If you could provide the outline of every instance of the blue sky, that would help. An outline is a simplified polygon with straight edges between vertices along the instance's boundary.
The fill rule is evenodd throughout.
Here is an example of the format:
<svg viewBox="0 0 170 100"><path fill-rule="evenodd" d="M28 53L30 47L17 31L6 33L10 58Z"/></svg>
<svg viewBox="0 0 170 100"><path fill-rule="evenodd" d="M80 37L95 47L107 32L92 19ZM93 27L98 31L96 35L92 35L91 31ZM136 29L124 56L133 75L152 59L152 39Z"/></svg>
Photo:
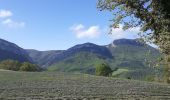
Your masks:
<svg viewBox="0 0 170 100"><path fill-rule="evenodd" d="M0 0L0 38L7 40L16 44L26 49L49 50L57 50L66 49L77 44L81 44L86 42L90 42L98 44L103 45L111 43L114 39L125 38L136 38L136 34L138 31L138 27L124 32L122 29L117 29L113 30L112 35L108 35L108 27L110 24L109 20L113 17L111 13L104 11L102 12L98 10L96 6L97 4L97 0Z"/></svg>

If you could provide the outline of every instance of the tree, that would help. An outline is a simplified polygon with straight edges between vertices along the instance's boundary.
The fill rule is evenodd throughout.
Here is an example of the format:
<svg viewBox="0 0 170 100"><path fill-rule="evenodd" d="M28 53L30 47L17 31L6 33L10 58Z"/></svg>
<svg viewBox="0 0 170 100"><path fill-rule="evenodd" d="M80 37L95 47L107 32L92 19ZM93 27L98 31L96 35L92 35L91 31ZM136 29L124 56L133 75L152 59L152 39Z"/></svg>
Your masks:
<svg viewBox="0 0 170 100"><path fill-rule="evenodd" d="M39 67L37 65L26 62L24 62L20 68L20 71L34 71L32 72L37 71L39 70Z"/></svg>
<svg viewBox="0 0 170 100"><path fill-rule="evenodd" d="M0 62L0 68L2 69L9 70L18 71L21 65L21 63L17 61L13 60L7 60Z"/></svg>
<svg viewBox="0 0 170 100"><path fill-rule="evenodd" d="M96 67L96 72L95 70L96 75L101 76L108 76L112 73L112 69L110 68L108 64L102 63L100 65L99 63Z"/></svg>
<svg viewBox="0 0 170 100"><path fill-rule="evenodd" d="M39 71L43 70L40 68L38 68L40 67L35 64L33 64L26 62L22 63L14 60L5 60L1 62L0 63L0 69L10 70L15 71Z"/></svg>
<svg viewBox="0 0 170 100"><path fill-rule="evenodd" d="M142 32L141 31L140 35L144 41L153 43L157 45L158 45L159 49L163 54L164 56L163 60L164 62L163 63L167 70L166 71L167 79L166 77L167 82L170 81L170 61L167 59L170 59L170 1L168 0L99 0L98 3L98 8L101 10L108 10L112 12L114 16L113 23L110 27L111 27L111 32L113 28L117 28L121 23L123 26L123 28L124 30L135 27L140 27Z"/></svg>

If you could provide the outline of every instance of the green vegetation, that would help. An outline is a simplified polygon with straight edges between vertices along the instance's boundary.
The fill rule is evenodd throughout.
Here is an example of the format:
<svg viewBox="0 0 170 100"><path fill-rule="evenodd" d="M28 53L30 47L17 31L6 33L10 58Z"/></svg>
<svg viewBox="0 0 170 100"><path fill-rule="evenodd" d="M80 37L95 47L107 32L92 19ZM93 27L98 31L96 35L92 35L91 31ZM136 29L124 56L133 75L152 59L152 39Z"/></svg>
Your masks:
<svg viewBox="0 0 170 100"><path fill-rule="evenodd" d="M57 63L49 67L48 68L49 71L53 71L66 72L79 73L94 74L95 74L95 66L97 63L101 63L105 61L103 58L98 55L92 53L86 52L82 52L78 53L72 56L65 59L64 60Z"/></svg>
<svg viewBox="0 0 170 100"><path fill-rule="evenodd" d="M98 76L110 76L112 72L112 70L109 66L108 64L104 63L100 63L96 65L96 69L95 74Z"/></svg>
<svg viewBox="0 0 170 100"><path fill-rule="evenodd" d="M113 24L112 23L111 27L115 28L119 27L119 23L120 24L124 25L123 29L129 29L135 27L141 27L141 31L143 31L143 35L142 33L140 34L144 36L143 39L147 39L147 41L151 42L156 43L164 54L169 55L170 53L170 16L170 12L169 8L170 4L169 0L126 0L98 0L98 8L102 10L108 10L113 12L114 17ZM128 18L128 20L124 20L127 18Z"/></svg>
<svg viewBox="0 0 170 100"><path fill-rule="evenodd" d="M10 70L17 71L19 70L21 65L22 65L20 62L12 60L7 60L0 62L0 69Z"/></svg>
<svg viewBox="0 0 170 100"><path fill-rule="evenodd" d="M111 59L105 58L100 55L94 54L96 53L85 52L81 52L77 53L74 55L56 63L49 67L48 68L49 71L65 72L78 73L82 73L95 75L95 68L96 64L101 63L107 63L113 70L116 68L129 70L128 72L122 73L119 75L113 77L126 78L127 78L127 75L133 79L138 80L145 80L145 77L149 75L161 74L162 73L162 69L153 68L152 66L154 66L154 63L149 65L147 61L151 61L156 63L157 59L160 57L160 53L155 49L149 46L144 46L140 45L138 46L127 44L130 41L132 41L132 43L136 42L134 40L124 39L124 40L128 41L124 44L119 44L114 47L111 44L107 46L107 47L112 54L113 58ZM157 72L154 70L158 70ZM148 52L151 51L151 53Z"/></svg>
<svg viewBox="0 0 170 100"><path fill-rule="evenodd" d="M39 71L40 69L37 65L33 64L27 62L21 63L17 61L11 60L5 60L1 62L0 63L0 69L8 70L17 71Z"/></svg>
<svg viewBox="0 0 170 100"><path fill-rule="evenodd" d="M112 72L112 76L114 77L123 73L125 73L129 71L128 69L118 69Z"/></svg>
<svg viewBox="0 0 170 100"><path fill-rule="evenodd" d="M152 81L159 82L163 82L163 81L162 77L163 79L161 72L154 72L155 69L146 69L148 70L144 69L127 69L126 67L122 68L121 67L117 69L112 72L112 77L124 79L140 80L143 81L154 82Z"/></svg>
<svg viewBox="0 0 170 100"><path fill-rule="evenodd" d="M38 71L39 69L39 67L37 65L26 62L25 61L22 65L21 67L20 65L20 71Z"/></svg>
<svg viewBox="0 0 170 100"><path fill-rule="evenodd" d="M136 27L140 27L142 32L140 33L140 37L141 35L143 41L152 43L156 44L159 48L159 49L163 54L164 56L161 62L161 66L162 64L165 69L169 69L167 70L165 70L165 81L168 83L170 83L170 60L167 59L170 59L170 10L169 8L170 4L169 0L99 0L98 4L98 8L102 10L107 10L112 11L114 16L113 23L111 26L111 30L112 32L112 28L118 28L120 24L123 25L123 29L125 30ZM128 19L128 20L125 19L129 18Z"/></svg>
<svg viewBox="0 0 170 100"><path fill-rule="evenodd" d="M84 100L123 100L121 99L130 100L140 100L138 99L147 100L168 100L170 97L170 87L169 85L154 83L143 82L139 81L127 80L117 79L109 77L105 77L95 76L83 74L76 74L49 72L28 72L8 71L0 71L0 93L1 91L0 98L2 100L27 100L25 99L34 100L49 100L59 99L64 100L62 99L73 100Z"/></svg>

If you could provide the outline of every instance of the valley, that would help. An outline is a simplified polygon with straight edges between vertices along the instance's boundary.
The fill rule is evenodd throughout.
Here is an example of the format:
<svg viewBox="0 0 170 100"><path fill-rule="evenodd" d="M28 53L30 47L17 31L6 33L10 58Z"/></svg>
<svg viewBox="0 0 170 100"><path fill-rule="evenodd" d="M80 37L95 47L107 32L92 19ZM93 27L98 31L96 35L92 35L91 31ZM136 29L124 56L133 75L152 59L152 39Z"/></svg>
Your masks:
<svg viewBox="0 0 170 100"><path fill-rule="evenodd" d="M95 75L95 68L96 64L101 63L108 63L112 70L119 69L125 69L129 70L124 72L116 75L113 75L114 77L127 79L128 78L136 80L147 80L148 77L161 76L158 78L162 79L161 78L162 69L154 67L155 62L160 58L160 54L157 49L154 48L146 44L140 42L136 39L121 39L115 40L111 43L107 45L103 45L103 46L91 43L89 43L79 44L69 48L66 50L59 50L41 51L30 49L25 49L21 48L15 44L1 39L0 44L0 50L1 52L0 61L11 59L12 60L16 60L22 62L30 62L37 65L47 71L63 72L74 73L79 73Z"/></svg>
<svg viewBox="0 0 170 100"><path fill-rule="evenodd" d="M0 70L0 100L115 100L113 99L120 100L166 100L170 99L170 86L166 84L162 83L158 83L162 78L162 69L151 67L145 62L146 60L155 62L159 58L160 54L158 50L148 45L144 45L140 43L135 40L125 39L119 39L108 45L100 46L95 44L89 43L80 44L72 47L66 50L61 50L41 51L30 49L23 49L16 45L1 39L0 44L0 50L2 54L0 57L1 61L10 59L12 60L16 60L20 62L28 62L39 65L43 70L39 72L26 72L18 71ZM113 71L110 77L95 76L95 66L99 63L107 63ZM157 82L153 79L155 76L159 76ZM9 55L5 55L6 51L7 51ZM149 50L152 53L148 53Z"/></svg>
<svg viewBox="0 0 170 100"><path fill-rule="evenodd" d="M0 100L170 100L170 8L170 0L0 0Z"/></svg>

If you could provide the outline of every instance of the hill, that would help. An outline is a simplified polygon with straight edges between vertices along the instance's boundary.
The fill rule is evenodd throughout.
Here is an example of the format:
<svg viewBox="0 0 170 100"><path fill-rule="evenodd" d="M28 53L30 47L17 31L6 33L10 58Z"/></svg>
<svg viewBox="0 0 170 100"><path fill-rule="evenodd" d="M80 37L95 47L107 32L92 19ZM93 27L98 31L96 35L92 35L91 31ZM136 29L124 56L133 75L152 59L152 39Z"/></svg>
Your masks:
<svg viewBox="0 0 170 100"><path fill-rule="evenodd" d="M132 40L133 39L121 39L117 40L113 41L114 42L108 45L107 46L110 51L114 57L115 58L114 61L115 64L114 65L121 67L127 67L133 69L137 69L135 68L140 69L146 67L148 67L148 65L146 65L146 60L149 61L153 61L159 58L160 56L160 54L158 50L146 44L144 44L140 42L136 39Z"/></svg>
<svg viewBox="0 0 170 100"><path fill-rule="evenodd" d="M31 49L27 49L26 51L32 59L34 62L35 63L42 67L43 68L48 66L51 60L55 59L57 57L55 56L59 56L57 55L63 52L63 50L56 50L44 51L40 51Z"/></svg>
<svg viewBox="0 0 170 100"><path fill-rule="evenodd" d="M158 74L162 72L158 69L154 69L153 67L149 67L149 66L146 61L156 61L160 56L158 50L146 44L141 43L136 40L138 39L119 39L114 41L110 44L103 46L98 45L91 43L86 43L77 45L70 48L66 50L62 50L40 51L36 50L28 49L30 50L25 50L21 48L15 44L9 42L1 39L0 42L0 61L4 60L9 59L17 60L21 62L30 62L38 64L41 68L46 68L51 71L70 72L75 73L79 73L94 74L95 70L95 66L97 63L101 63L103 62L108 63L113 70L118 69L122 69L129 70L121 73L122 74L117 74L114 77L130 78L139 80L143 80L149 77L155 76L156 72Z"/></svg>
<svg viewBox="0 0 170 100"><path fill-rule="evenodd" d="M143 80L147 77L150 76L154 76L157 72L157 74L161 73L159 69L155 69L152 67L150 67L147 61L155 61L159 58L160 54L157 49L154 48L146 44L144 44L137 41L139 40L133 39L120 39L114 41L111 44L103 46L93 45L91 43L90 47L88 43L88 46L87 43L78 45L71 48L63 52L62 55L64 54L65 58L58 60L58 61L55 59L48 69L51 71L57 71L83 73L94 74L96 64L104 62L108 63L113 70L118 68L119 69L127 69L130 71L126 71L126 72L116 76L117 77L121 77L125 78L130 77L133 79ZM59 53L58 58L60 58L61 57ZM95 50L100 50L96 52ZM102 48L104 49L102 51L101 47Z"/></svg>
<svg viewBox="0 0 170 100"><path fill-rule="evenodd" d="M86 52L96 54L103 58L112 58L112 56L109 50L105 47L96 45L97 44L88 43L83 44L77 45L72 47L67 50L62 50L64 51L58 50L60 51L43 51L31 50L27 50L27 51L32 59L39 64L44 67L48 67L54 64L69 58L72 57L81 52Z"/></svg>
<svg viewBox="0 0 170 100"><path fill-rule="evenodd" d="M133 79L144 80L148 77L158 75L156 76L161 76L160 72L161 73L162 72L161 69L158 69L153 67L154 65L161 56L161 55L158 50L146 44L144 44L140 42L136 39L120 39L112 42L111 44L107 45L108 48L114 57L115 59L111 62L110 63L110 67L111 65L113 69L117 67L117 68L122 69L126 69L130 70L125 72L125 73L120 74L115 77L118 77L129 78L129 77Z"/></svg>
<svg viewBox="0 0 170 100"><path fill-rule="evenodd" d="M87 100L169 100L170 98L170 86L165 84L151 83L144 82L138 81L126 80L111 78L103 77L99 77L90 75L82 74L76 74L49 72L22 72L4 71L0 71L0 99L3 100L27 100L25 99L34 100Z"/></svg>
<svg viewBox="0 0 170 100"><path fill-rule="evenodd" d="M26 51L15 44L2 39L0 39L0 61L6 60L9 59L16 60L22 62L32 62L32 60L29 56Z"/></svg>

